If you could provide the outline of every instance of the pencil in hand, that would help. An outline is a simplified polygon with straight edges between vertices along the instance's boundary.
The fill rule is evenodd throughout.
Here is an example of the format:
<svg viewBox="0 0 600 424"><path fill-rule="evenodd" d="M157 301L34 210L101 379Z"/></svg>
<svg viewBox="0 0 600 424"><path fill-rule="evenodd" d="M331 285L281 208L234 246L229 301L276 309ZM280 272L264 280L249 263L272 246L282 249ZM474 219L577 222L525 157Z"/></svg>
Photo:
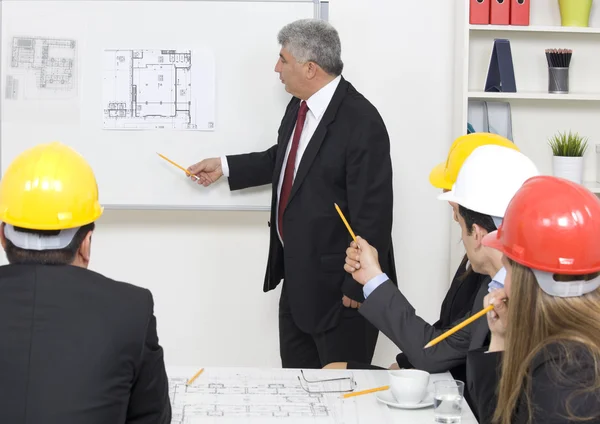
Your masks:
<svg viewBox="0 0 600 424"><path fill-rule="evenodd" d="M348 230L354 241L358 244L356 237L354 233L344 215L341 210L337 204L338 203L334 203L334 205L337 211Z"/></svg>
<svg viewBox="0 0 600 424"><path fill-rule="evenodd" d="M424 348L426 349L435 345L442 341L453 334L460 330L489 312L494 309L494 305L490 305L469 318L429 342Z"/></svg>
<svg viewBox="0 0 600 424"><path fill-rule="evenodd" d="M197 175L192 174L186 169L182 166L173 161L165 156L157 152L157 155L160 157L173 165L183 171L190 177L194 178L194 180L200 179L196 176Z"/></svg>

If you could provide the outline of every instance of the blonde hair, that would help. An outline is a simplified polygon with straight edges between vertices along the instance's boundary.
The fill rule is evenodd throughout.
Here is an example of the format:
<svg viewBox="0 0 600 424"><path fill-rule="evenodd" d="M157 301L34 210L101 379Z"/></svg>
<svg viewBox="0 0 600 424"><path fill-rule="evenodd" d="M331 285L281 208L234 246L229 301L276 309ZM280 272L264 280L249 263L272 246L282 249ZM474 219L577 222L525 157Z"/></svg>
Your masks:
<svg viewBox="0 0 600 424"><path fill-rule="evenodd" d="M569 385L579 388L564 399L566 411L570 420L585 422L598 417L579 417L575 415L572 403L573 397L586 393L600 393L600 288L588 294L578 297L563 298L550 296L541 290L531 269L509 260L511 267L511 296L508 305L509 320L505 340L506 349L504 353L497 405L493 419L494 424L511 424L521 395L525 394L528 418L528 422L532 421L534 411L531 402L531 367L533 359L551 344L558 346L561 360L550 362L550 366L557 367L554 374L562 379L570 379L561 370L565 364L576 364L578 359L573 356L573 344L583 347L587 356L592 358L594 369L594 381L569 381ZM555 276L556 280L563 281L581 279L582 276L561 276ZM591 279L599 274L583 276L586 279Z"/></svg>

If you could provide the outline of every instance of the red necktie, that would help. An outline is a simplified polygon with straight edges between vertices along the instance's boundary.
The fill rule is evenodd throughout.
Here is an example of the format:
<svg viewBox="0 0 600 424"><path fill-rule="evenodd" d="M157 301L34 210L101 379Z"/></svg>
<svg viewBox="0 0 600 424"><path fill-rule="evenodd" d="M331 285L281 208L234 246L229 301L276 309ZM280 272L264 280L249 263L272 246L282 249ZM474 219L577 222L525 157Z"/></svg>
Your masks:
<svg viewBox="0 0 600 424"><path fill-rule="evenodd" d="M283 240L283 226L282 224L284 211L290 195L294 178L294 171L298 147L300 138L308 109L306 102L302 100L299 110L294 134L287 162L279 199L278 220L278 226L281 237Z"/></svg>

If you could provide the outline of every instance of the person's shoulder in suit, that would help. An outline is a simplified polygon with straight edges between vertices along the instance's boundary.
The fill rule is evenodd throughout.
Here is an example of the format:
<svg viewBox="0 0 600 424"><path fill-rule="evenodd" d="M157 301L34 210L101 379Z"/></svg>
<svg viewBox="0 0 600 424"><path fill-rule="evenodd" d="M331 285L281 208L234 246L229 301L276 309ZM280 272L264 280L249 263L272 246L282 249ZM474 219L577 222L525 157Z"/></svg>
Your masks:
<svg viewBox="0 0 600 424"><path fill-rule="evenodd" d="M46 323L41 331L34 334L37 353L32 351L29 343L15 343L7 352L8 361L20 365L14 370L12 378L23 379L34 368L45 371L31 376L33 383L28 395L33 399L50 389L52 382L62 378L63 385L55 389L62 400L56 404L31 400L28 413L34 422L45 415L55 415L62 423L80 416L89 417L90 422L115 422L116 417L126 413L129 422L150 423L168 423L171 415L163 352L158 340L151 292L144 288L112 279L94 271L71 265L31 265L9 265L0 267L0 289L4 315L18 323L23 312L35 309L35 305L41 305L39 317ZM108 396L121 399L100 408L86 408L80 405L93 405L97 400ZM22 407L18 410L5 407L2 416L22 415ZM80 367L76 374L65 374L60 371L71 366ZM14 395L15 404L24 402L23 393ZM19 325L34 326L35 320L27 320ZM73 381L86 389L73 391ZM21 362L20 357L29 357L27 363ZM70 343L76 339L81 343Z"/></svg>
<svg viewBox="0 0 600 424"><path fill-rule="evenodd" d="M117 319L112 323L128 327L121 335L130 334L132 340L137 340L131 346L137 346L135 379L131 390L127 413L127 422L132 422L166 424L170 422L172 414L168 389L168 381L164 361L164 352L159 342L156 319L154 312L154 299L151 291L133 284L116 280L90 270L78 269L88 275L93 286L98 289L97 297L107 302L104 306L111 307L111 311L116 312Z"/></svg>
<svg viewBox="0 0 600 424"><path fill-rule="evenodd" d="M364 119L372 120L384 126L384 122L380 114L375 105L360 92L347 80L343 79L341 83L345 83L346 88L340 109L351 118L366 120Z"/></svg>
<svg viewBox="0 0 600 424"><path fill-rule="evenodd" d="M125 293L134 296L138 296L141 298L151 295L151 291L148 289L132 283L120 280L114 279L110 277L100 273L87 269L86 271L90 273L100 280L103 285L109 290L113 290L121 294Z"/></svg>
<svg viewBox="0 0 600 424"><path fill-rule="evenodd" d="M94 292L100 305L115 307L124 312L129 311L128 315L138 314L142 313L146 317L152 314L153 306L153 296L150 290L134 284L123 281L116 280L95 271L78 267L71 267L70 271L73 275L74 283L89 283L89 289Z"/></svg>

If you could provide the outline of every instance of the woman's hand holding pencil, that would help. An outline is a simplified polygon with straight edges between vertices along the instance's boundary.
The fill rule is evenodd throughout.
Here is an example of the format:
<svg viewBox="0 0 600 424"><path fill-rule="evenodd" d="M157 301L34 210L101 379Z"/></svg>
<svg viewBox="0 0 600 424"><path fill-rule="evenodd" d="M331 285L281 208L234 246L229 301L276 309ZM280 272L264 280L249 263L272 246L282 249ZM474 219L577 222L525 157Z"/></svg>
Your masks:
<svg viewBox="0 0 600 424"><path fill-rule="evenodd" d="M493 308L487 315L488 324L491 334L490 351L500 351L504 350L504 340L508 323L508 305L506 304L507 296L504 289L498 289L488 294L484 299L484 307L494 306Z"/></svg>

